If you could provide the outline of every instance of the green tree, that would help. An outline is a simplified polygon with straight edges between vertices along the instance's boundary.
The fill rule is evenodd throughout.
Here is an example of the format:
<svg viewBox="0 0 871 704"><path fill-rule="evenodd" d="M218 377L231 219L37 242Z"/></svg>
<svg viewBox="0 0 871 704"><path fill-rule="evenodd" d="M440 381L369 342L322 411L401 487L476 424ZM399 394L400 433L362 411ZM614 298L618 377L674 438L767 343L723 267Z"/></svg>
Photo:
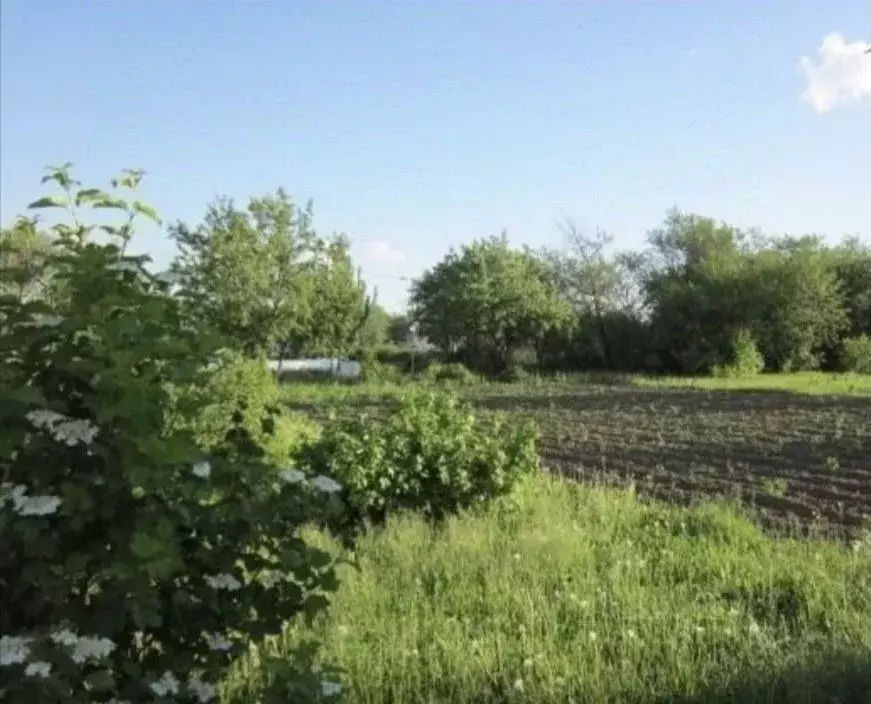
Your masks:
<svg viewBox="0 0 871 704"><path fill-rule="evenodd" d="M614 369L632 366L631 358L638 355L627 355L623 332L632 327L640 327L640 299L635 276L636 259L629 253L608 254L607 250L614 240L611 236L599 229L592 235L585 234L569 219L560 226L567 241L564 250L544 250L540 256L549 266L560 295L571 307L575 315L573 324L552 332L547 339L545 357L561 359L563 364L574 367L589 367Z"/></svg>
<svg viewBox="0 0 871 704"><path fill-rule="evenodd" d="M280 188L275 195L251 199L246 210L240 210L231 199L220 198L208 207L203 223L194 228L180 222L170 227L170 234L180 249L171 269L189 313L221 334L229 345L250 354L271 353L278 342L298 336L311 318L313 271L315 261L326 245L311 228L312 213L311 204L303 210Z"/></svg>
<svg viewBox="0 0 871 704"><path fill-rule="evenodd" d="M352 261L349 242L345 237L339 236L319 250L318 255L310 262L306 277L306 291L309 297L306 314L287 339L284 349L298 355L335 357L349 355L358 349L374 302L374 296L368 296L366 287Z"/></svg>
<svg viewBox="0 0 871 704"><path fill-rule="evenodd" d="M392 344L401 346L406 345L413 339L413 321L409 315L405 314L398 314L389 316L387 335L387 340Z"/></svg>
<svg viewBox="0 0 871 704"><path fill-rule="evenodd" d="M843 333L850 327L840 282L827 253L815 239L805 239L785 247L777 246L760 251L751 259L745 279L751 302L750 317L760 349L770 367L783 371L789 371L819 368L826 349L837 346Z"/></svg>
<svg viewBox="0 0 871 704"><path fill-rule="evenodd" d="M668 212L663 225L648 234L649 247L644 272L643 287L650 316L651 332L655 350L667 369L695 373L709 372L714 366L729 362L735 332L748 325L750 293L744 279L746 257L750 249L749 236L737 228L711 219L673 209Z"/></svg>
<svg viewBox="0 0 871 704"><path fill-rule="evenodd" d="M414 318L419 325L421 334L447 354L459 357L477 369L490 373L502 373L512 364L514 354L523 346L539 347L547 332L566 323L570 317L570 308L559 296L546 265L530 252L511 249L504 235L474 242L458 251L453 250L439 263L413 284L411 298Z"/></svg>

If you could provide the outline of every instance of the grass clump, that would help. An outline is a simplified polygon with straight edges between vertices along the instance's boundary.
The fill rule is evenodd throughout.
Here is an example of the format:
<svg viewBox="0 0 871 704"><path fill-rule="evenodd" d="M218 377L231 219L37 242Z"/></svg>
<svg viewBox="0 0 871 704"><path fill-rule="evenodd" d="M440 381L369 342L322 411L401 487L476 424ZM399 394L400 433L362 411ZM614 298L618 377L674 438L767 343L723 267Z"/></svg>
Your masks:
<svg viewBox="0 0 871 704"><path fill-rule="evenodd" d="M871 684L871 564L867 555L821 542L771 539L731 508L713 504L689 509L643 504L631 492L576 485L536 475L523 481L520 489L474 515L454 517L438 528L412 514L391 517L384 530L365 536L358 545L358 569L344 568L331 613L310 631L290 631L274 648L280 650L311 634L324 640L326 657L344 668L348 701L376 704L399 702L638 702L867 702ZM231 680L227 692L256 691L258 672L249 666L247 680ZM321 534L320 544L331 551L339 548Z"/></svg>

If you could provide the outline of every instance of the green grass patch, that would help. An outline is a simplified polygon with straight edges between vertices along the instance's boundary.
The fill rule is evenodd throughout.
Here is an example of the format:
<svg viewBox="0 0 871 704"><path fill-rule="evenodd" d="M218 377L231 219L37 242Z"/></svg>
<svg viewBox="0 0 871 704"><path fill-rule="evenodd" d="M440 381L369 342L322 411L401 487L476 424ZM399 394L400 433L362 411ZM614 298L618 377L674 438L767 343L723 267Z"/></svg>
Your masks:
<svg viewBox="0 0 871 704"><path fill-rule="evenodd" d="M871 689L871 554L819 541L768 538L731 507L711 504L689 509L640 502L632 492L585 486L536 475L510 497L434 528L416 516L399 516L363 539L358 548L359 570L345 566L330 617L307 631L288 632L285 643L312 634L325 640L325 658L346 669L346 701L376 704L415 702L547 702L868 702ZM254 702L260 674L254 660L243 663L228 685L224 698L236 702ZM315 534L317 542L339 550L326 536Z"/></svg>
<svg viewBox="0 0 871 704"><path fill-rule="evenodd" d="M758 391L785 392L813 395L847 395L858 396L871 395L871 374L819 372L761 374L753 377L739 378L700 376L651 376L611 373L585 373L532 377L521 382L508 383L483 380L456 388L460 393L472 397L486 396L494 393L512 395L558 391L587 386L606 387L672 388L723 391ZM293 382L282 385L282 397L290 404L314 405L347 401L375 403L398 398L426 383L409 378L402 383L388 382L328 383L308 382Z"/></svg>
<svg viewBox="0 0 871 704"><path fill-rule="evenodd" d="M816 395L871 395L871 375L850 373L800 372L799 373L765 374L745 378L685 377L652 377L636 376L632 377L632 384L645 387L690 388L707 390L760 391L777 391Z"/></svg>

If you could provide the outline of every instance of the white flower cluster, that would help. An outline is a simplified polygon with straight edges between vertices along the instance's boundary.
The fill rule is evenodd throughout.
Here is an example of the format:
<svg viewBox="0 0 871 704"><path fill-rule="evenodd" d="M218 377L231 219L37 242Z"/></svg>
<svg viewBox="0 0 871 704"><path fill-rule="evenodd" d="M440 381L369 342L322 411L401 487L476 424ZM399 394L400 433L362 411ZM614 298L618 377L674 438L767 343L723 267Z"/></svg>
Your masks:
<svg viewBox="0 0 871 704"><path fill-rule="evenodd" d="M321 475L319 475L311 481L312 486L325 493L335 493L341 490L341 485L331 478ZM282 470L279 474L279 478L287 484L297 484L303 482L306 478L305 474L298 470L293 468L289 468Z"/></svg>
<svg viewBox="0 0 871 704"><path fill-rule="evenodd" d="M335 493L341 490L341 485L332 479L321 475L312 480L312 485L319 490L326 493Z"/></svg>
<svg viewBox="0 0 871 704"><path fill-rule="evenodd" d="M32 320L21 324L22 326L29 327L55 327L59 325L64 321L62 317L51 315L40 314L33 316Z"/></svg>
<svg viewBox="0 0 871 704"><path fill-rule="evenodd" d="M188 690L203 704L215 698L218 692L218 688L216 685L203 682L197 675L191 675L188 680Z"/></svg>
<svg viewBox="0 0 871 704"><path fill-rule="evenodd" d="M192 472L196 477L204 479L208 479L211 474L211 467L210 463L206 461L196 463L193 467Z"/></svg>
<svg viewBox="0 0 871 704"><path fill-rule="evenodd" d="M65 628L52 633L51 640L56 644L68 648L71 659L77 664L81 664L89 660L98 660L108 656L115 650L116 646L110 639L102 637L80 636Z"/></svg>
<svg viewBox="0 0 871 704"><path fill-rule="evenodd" d="M242 584L233 575L224 573L226 574L206 575L205 580L208 585L214 589L218 590L225 589L228 591L235 591L241 588Z"/></svg>
<svg viewBox="0 0 871 704"><path fill-rule="evenodd" d="M305 476L301 471L291 468L282 470L279 476L286 484L294 484L302 482L305 478Z"/></svg>
<svg viewBox="0 0 871 704"><path fill-rule="evenodd" d="M41 516L55 513L58 509L62 502L61 498L47 495L27 496L27 488L22 485L12 485L5 482L0 488L0 507L11 501L16 512L22 516Z"/></svg>
<svg viewBox="0 0 871 704"><path fill-rule="evenodd" d="M0 666L7 666L24 663L30 654L30 644L33 638L5 635L0 636Z"/></svg>
<svg viewBox="0 0 871 704"><path fill-rule="evenodd" d="M36 661L28 664L25 670L25 676L34 677L47 678L51 671L52 667L50 663L41 661Z"/></svg>
<svg viewBox="0 0 871 704"><path fill-rule="evenodd" d="M221 634L217 633L203 633L203 638L206 642L209 648L214 651L227 651L231 649L234 643Z"/></svg>
<svg viewBox="0 0 871 704"><path fill-rule="evenodd" d="M92 442L99 432L98 428L86 420L78 419L72 419L51 410L35 410L27 413L25 417L35 428L48 430L56 440L72 447L81 443L88 444Z"/></svg>
<svg viewBox="0 0 871 704"><path fill-rule="evenodd" d="M179 682L173 673L169 671L165 671L161 678L151 683L150 688L157 696L164 697L170 694L177 694L179 690Z"/></svg>

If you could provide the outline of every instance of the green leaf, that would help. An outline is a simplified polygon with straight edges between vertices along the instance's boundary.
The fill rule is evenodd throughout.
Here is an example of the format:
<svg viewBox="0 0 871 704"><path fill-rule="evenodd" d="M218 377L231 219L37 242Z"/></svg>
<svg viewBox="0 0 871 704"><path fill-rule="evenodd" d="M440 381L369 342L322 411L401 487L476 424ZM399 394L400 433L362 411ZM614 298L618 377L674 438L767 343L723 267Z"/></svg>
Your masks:
<svg viewBox="0 0 871 704"><path fill-rule="evenodd" d="M103 191L95 188L83 189L78 191L75 198L75 201L77 205L85 203L91 203L102 200L109 200L112 198Z"/></svg>
<svg viewBox="0 0 871 704"><path fill-rule="evenodd" d="M132 208L139 214L150 219L159 224L161 222L156 210L152 207L140 201L137 200L132 202Z"/></svg>
<svg viewBox="0 0 871 704"><path fill-rule="evenodd" d="M122 199L106 196L106 197L93 203L93 208L128 210L128 205L126 201Z"/></svg>
<svg viewBox="0 0 871 704"><path fill-rule="evenodd" d="M29 204L27 209L36 209L56 207L59 208L67 208L70 206L70 202L68 198L60 196L46 196Z"/></svg>
<svg viewBox="0 0 871 704"><path fill-rule="evenodd" d="M112 690L115 686L115 681L113 676L109 670L100 670L87 675L85 679L91 690L95 692L108 691Z"/></svg>

